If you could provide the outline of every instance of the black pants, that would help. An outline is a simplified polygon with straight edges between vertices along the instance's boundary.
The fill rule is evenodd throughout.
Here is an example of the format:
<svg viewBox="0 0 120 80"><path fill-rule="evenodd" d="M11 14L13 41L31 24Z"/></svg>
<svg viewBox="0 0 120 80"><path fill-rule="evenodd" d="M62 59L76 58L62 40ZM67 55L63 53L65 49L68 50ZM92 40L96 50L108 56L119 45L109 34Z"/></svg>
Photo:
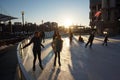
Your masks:
<svg viewBox="0 0 120 80"><path fill-rule="evenodd" d="M72 37L69 37L70 43L71 45L72 41Z"/></svg>
<svg viewBox="0 0 120 80"><path fill-rule="evenodd" d="M55 52L54 64L55 67L56 65L56 59L58 55L58 60L59 66L61 66L60 57L60 50L59 52Z"/></svg>
<svg viewBox="0 0 120 80"><path fill-rule="evenodd" d="M106 45L107 47L107 41L105 41L104 40L103 45Z"/></svg>
<svg viewBox="0 0 120 80"><path fill-rule="evenodd" d="M90 43L90 48L92 45L93 41L88 41L85 46L86 48L89 43Z"/></svg>
<svg viewBox="0 0 120 80"><path fill-rule="evenodd" d="M39 65L42 66L41 59L41 50L33 50L34 59L33 62L33 67L35 67L35 65L37 57L38 55Z"/></svg>

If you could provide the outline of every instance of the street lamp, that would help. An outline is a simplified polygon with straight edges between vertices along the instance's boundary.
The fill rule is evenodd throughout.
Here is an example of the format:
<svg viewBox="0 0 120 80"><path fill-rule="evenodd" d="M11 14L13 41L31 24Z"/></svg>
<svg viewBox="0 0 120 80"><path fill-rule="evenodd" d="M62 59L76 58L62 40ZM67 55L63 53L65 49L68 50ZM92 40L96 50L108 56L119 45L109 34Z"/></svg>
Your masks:
<svg viewBox="0 0 120 80"><path fill-rule="evenodd" d="M23 34L24 32L24 11L21 12L22 16L22 20L23 26L22 24L23 28L22 27L23 30Z"/></svg>

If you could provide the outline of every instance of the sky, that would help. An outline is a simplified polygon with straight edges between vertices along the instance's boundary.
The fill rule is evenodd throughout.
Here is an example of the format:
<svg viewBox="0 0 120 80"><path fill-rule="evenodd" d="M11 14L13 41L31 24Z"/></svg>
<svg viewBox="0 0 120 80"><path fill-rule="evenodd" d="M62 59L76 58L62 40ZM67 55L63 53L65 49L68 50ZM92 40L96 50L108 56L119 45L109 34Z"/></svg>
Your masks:
<svg viewBox="0 0 120 80"><path fill-rule="evenodd" d="M24 15L26 23L27 22L33 22L31 23L41 24L42 19L45 22L49 21L52 22L57 22L59 26L60 25L64 25L66 21L68 21L72 23L73 24L79 24L88 26L89 24L89 0L1 0L0 3L0 13L2 13L10 15L19 18L15 20L12 20L12 22L16 22L17 21L21 22L22 20L21 16L21 12L24 11Z"/></svg>

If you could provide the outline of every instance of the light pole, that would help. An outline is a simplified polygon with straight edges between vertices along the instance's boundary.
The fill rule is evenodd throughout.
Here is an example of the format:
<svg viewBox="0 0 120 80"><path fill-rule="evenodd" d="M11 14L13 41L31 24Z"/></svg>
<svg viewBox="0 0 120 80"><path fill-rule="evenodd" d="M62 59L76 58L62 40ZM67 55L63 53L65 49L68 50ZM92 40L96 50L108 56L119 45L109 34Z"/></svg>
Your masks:
<svg viewBox="0 0 120 80"><path fill-rule="evenodd" d="M41 21L42 23L43 25L43 20Z"/></svg>
<svg viewBox="0 0 120 80"><path fill-rule="evenodd" d="M24 11L20 12L22 13L22 22L23 26L22 24L23 34L24 32Z"/></svg>
<svg viewBox="0 0 120 80"><path fill-rule="evenodd" d="M43 20L41 21L42 25L42 29L44 32L44 27Z"/></svg>
<svg viewBox="0 0 120 80"><path fill-rule="evenodd" d="M10 19L8 23L8 24L10 28L10 33L14 32L13 31L12 28L12 24Z"/></svg>

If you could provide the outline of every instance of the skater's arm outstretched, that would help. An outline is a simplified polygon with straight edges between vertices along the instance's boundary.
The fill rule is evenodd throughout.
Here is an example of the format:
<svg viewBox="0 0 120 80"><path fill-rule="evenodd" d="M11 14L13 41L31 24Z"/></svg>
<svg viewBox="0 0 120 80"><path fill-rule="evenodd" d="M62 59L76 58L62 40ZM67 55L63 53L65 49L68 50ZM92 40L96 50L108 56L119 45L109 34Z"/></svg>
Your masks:
<svg viewBox="0 0 120 80"><path fill-rule="evenodd" d="M29 46L33 41L33 39L30 39L32 40L21 49L23 49Z"/></svg>

